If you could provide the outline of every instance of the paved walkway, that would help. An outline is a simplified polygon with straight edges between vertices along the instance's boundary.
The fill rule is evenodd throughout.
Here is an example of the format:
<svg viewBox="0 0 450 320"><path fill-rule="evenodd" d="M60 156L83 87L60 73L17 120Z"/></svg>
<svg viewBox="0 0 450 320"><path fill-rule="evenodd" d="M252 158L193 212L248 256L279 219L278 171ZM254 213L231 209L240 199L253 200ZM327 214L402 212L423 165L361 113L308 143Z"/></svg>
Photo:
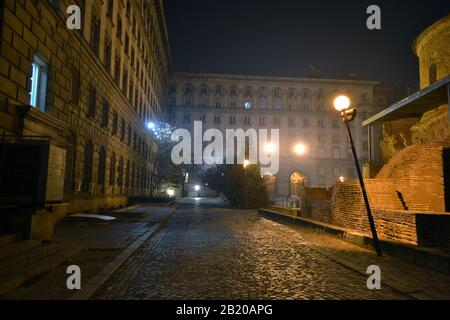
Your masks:
<svg viewBox="0 0 450 320"><path fill-rule="evenodd" d="M53 270L26 284L4 295L0 299L68 299L76 293L67 289L66 284L67 275L66 270L68 265L78 265L81 269L82 288L86 287L90 280L94 277L126 250L139 238L146 234L156 230L165 219L171 214L175 207L144 205L137 207L105 213L107 215L114 216L118 219L109 223L103 223L64 221L56 226L53 241L63 241L68 245L78 245L82 247L82 253L73 257Z"/></svg>
<svg viewBox="0 0 450 320"><path fill-rule="evenodd" d="M422 269L390 258L379 259L371 252L326 235L296 226L287 226L259 216L253 211L233 210L221 208L203 208L194 201L177 211L173 217L150 239L93 295L92 299L373 299L450 298L450 281L449 277ZM382 290L368 290L366 284L368 275L364 272L371 263L380 265L382 273Z"/></svg>

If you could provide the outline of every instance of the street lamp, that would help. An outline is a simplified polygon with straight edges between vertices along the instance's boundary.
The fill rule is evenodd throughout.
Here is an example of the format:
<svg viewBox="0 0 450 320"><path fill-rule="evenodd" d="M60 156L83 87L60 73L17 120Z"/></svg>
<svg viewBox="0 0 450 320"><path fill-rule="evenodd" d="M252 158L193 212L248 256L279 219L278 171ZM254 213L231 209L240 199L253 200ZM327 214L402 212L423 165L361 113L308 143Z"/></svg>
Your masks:
<svg viewBox="0 0 450 320"><path fill-rule="evenodd" d="M294 152L298 155L303 155L306 151L306 146L302 144L296 144L294 147Z"/></svg>
<svg viewBox="0 0 450 320"><path fill-rule="evenodd" d="M360 167L356 151L349 126L349 122L353 121L356 115L356 108L351 108L350 100L346 95L341 95L336 97L334 101L334 106L337 111L339 111L343 122L345 123L352 150L354 160L362 193L366 208L374 245L378 256L382 256L382 252L377 233L368 198L364 183L362 176Z"/></svg>
<svg viewBox="0 0 450 320"><path fill-rule="evenodd" d="M275 144L271 143L267 143L264 148L266 153L271 154L275 152L276 148Z"/></svg>
<svg viewBox="0 0 450 320"><path fill-rule="evenodd" d="M194 189L196 190L194 191L199 191L200 190L200 186L199 185L195 185Z"/></svg>
<svg viewBox="0 0 450 320"><path fill-rule="evenodd" d="M250 161L246 159L245 161L244 159L243 166L245 170L250 164Z"/></svg>

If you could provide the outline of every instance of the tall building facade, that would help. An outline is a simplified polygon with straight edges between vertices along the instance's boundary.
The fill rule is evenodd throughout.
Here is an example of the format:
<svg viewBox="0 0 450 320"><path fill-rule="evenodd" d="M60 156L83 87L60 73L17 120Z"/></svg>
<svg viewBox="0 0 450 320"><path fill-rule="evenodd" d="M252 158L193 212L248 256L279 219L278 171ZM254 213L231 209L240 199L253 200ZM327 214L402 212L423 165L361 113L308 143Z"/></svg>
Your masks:
<svg viewBox="0 0 450 320"><path fill-rule="evenodd" d="M150 168L154 159L157 144L147 130L147 123L161 117L163 107L166 103L166 95L171 66L169 48L162 0L107 0L103 1L51 0L34 1L28 0L7 0L0 2L1 31L0 54L0 135L3 142L19 143L41 137L49 142L48 177L44 207L55 215L71 212L97 212L102 209L125 205L128 197L148 194L151 177ZM67 19L78 11L70 5L77 5L81 10L81 30L70 30L67 26Z"/></svg>
<svg viewBox="0 0 450 320"><path fill-rule="evenodd" d="M241 128L245 130L250 128L261 129L279 129L280 138L279 143L279 174L265 177L271 198L283 198L299 195L299 185L322 187L331 187L340 179L351 179L356 177L351 149L346 130L337 111L333 107L333 100L339 94L346 94L351 98L352 104L358 106L358 113L355 121L351 123L351 129L361 164L368 161L370 157L379 157L379 148L374 144L373 150L369 150L369 132L360 125L362 121L385 105L375 101L385 101L378 96L384 91L375 89L379 83L374 81L249 76L175 73L169 84L167 119L174 127L192 130L194 121L203 121L203 129L214 128L223 130ZM294 146L301 143L306 149L303 155L295 154ZM379 136L381 132L371 132L372 135Z"/></svg>

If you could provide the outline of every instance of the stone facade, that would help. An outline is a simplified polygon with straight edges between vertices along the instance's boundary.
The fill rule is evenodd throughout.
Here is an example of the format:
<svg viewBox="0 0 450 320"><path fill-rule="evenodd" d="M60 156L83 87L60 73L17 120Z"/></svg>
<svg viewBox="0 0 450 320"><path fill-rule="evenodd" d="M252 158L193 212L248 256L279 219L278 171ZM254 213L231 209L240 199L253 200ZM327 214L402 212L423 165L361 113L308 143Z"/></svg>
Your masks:
<svg viewBox="0 0 450 320"><path fill-rule="evenodd" d="M97 212L103 209L125 205L129 196L149 194L150 169L156 149L156 143L146 128L147 122L160 118L166 99L167 86L170 70L170 57L162 1L158 0L145 1L133 0L82 1L68 0L54 1L6 0L1 2L0 86L0 134L16 137L27 136L40 136L49 137L53 147L63 149L65 156L64 181L65 189L64 204L53 210L62 215L68 212ZM32 107L33 75L36 67L45 68L47 80L44 104ZM80 5L82 18L82 29L70 31L66 26L66 7L75 4Z"/></svg>
<svg viewBox="0 0 450 320"><path fill-rule="evenodd" d="M216 128L221 130L241 128L245 130L250 128L261 129L280 129L280 169L274 184L270 189L272 198L291 196L290 177L295 171L306 177L308 186L330 187L341 177L348 178L357 177L345 128L332 104L334 97L346 93L358 107L358 116L351 126L359 158L362 163L369 159L368 131L361 126L361 121L379 111L374 103L378 98L374 89L379 82L371 81L250 76L230 75L175 73L169 87L169 104L167 117L170 123L179 128L186 128L192 130L193 122L203 120L203 128ZM296 143L303 143L307 148L306 154L300 157L294 154L293 148ZM371 155L379 157L379 148L374 148Z"/></svg>
<svg viewBox="0 0 450 320"><path fill-rule="evenodd" d="M381 147L386 163L397 152L408 145L418 143L446 142L450 140L450 127L448 119L448 106L445 104L433 110L426 112L421 118L401 119L391 122L384 123L385 128ZM431 85L437 81L450 75L450 15L447 15L423 31L415 40L413 46L413 50L419 60L420 87L423 89Z"/></svg>

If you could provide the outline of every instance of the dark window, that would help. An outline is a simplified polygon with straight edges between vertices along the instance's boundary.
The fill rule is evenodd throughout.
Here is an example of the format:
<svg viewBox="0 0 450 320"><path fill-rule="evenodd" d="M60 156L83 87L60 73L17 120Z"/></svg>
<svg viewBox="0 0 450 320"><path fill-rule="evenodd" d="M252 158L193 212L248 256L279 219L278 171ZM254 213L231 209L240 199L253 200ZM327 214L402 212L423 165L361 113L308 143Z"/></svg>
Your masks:
<svg viewBox="0 0 450 320"><path fill-rule="evenodd" d="M126 69L124 67L122 82L122 89L125 95L126 95L127 91L128 78L128 74Z"/></svg>
<svg viewBox="0 0 450 320"><path fill-rule="evenodd" d="M122 20L119 14L118 13L117 20L117 35L120 40L122 36Z"/></svg>
<svg viewBox="0 0 450 320"><path fill-rule="evenodd" d="M130 123L128 126L128 138L127 145L129 146L131 145L132 133L132 129Z"/></svg>
<svg viewBox="0 0 450 320"><path fill-rule="evenodd" d="M111 157L110 166L109 184L111 186L113 186L115 183L116 165L115 161L116 163L115 153L113 153Z"/></svg>
<svg viewBox="0 0 450 320"><path fill-rule="evenodd" d="M117 54L115 58L114 76L115 81L119 86L120 80L120 58Z"/></svg>
<svg viewBox="0 0 450 320"><path fill-rule="evenodd" d="M131 161L127 160L126 168L125 179L125 187L128 188L130 184L130 162Z"/></svg>
<svg viewBox="0 0 450 320"><path fill-rule="evenodd" d="M119 162L118 173L118 186L121 187L122 187L123 183L123 158L121 157Z"/></svg>
<svg viewBox="0 0 450 320"><path fill-rule="evenodd" d="M124 118L122 118L121 123L121 137L120 137L122 141L125 139L126 127L126 123Z"/></svg>
<svg viewBox="0 0 450 320"><path fill-rule="evenodd" d="M107 70L109 74L111 70L111 41L108 36L105 38L104 57L104 64Z"/></svg>
<svg viewBox="0 0 450 320"><path fill-rule="evenodd" d="M101 121L101 125L103 128L107 128L108 127L109 117L109 104L107 100L105 98L103 102L102 116Z"/></svg>
<svg viewBox="0 0 450 320"><path fill-rule="evenodd" d="M436 64L432 64L430 67L429 72L429 85L431 85L437 81L437 69Z"/></svg>
<svg viewBox="0 0 450 320"><path fill-rule="evenodd" d="M113 135L117 134L118 128L118 113L116 112L114 112L113 117L113 127L112 131Z"/></svg>
<svg viewBox="0 0 450 320"><path fill-rule="evenodd" d="M114 0L108 0L107 3L107 17L111 19L112 17L113 12Z"/></svg>
<svg viewBox="0 0 450 320"><path fill-rule="evenodd" d="M96 89L92 86L90 86L89 91L88 111L88 116L91 117L95 117L96 111Z"/></svg>
<svg viewBox="0 0 450 320"><path fill-rule="evenodd" d="M100 31L100 22L98 18L95 14L92 15L91 26L91 33L90 44L93 51L94 51L95 55L99 56L99 51Z"/></svg>
<svg viewBox="0 0 450 320"><path fill-rule="evenodd" d="M104 185L105 181L106 160L106 150L103 146L100 150L99 155L98 175L98 184L100 185Z"/></svg>
<svg viewBox="0 0 450 320"><path fill-rule="evenodd" d="M71 98L72 103L76 105L80 104L79 103L80 97L80 72L78 71L73 71L72 78Z"/></svg>
<svg viewBox="0 0 450 320"><path fill-rule="evenodd" d="M92 172L93 152L93 146L92 142L88 142L85 148L84 163L84 172L83 179L84 183L85 191L88 191L89 185L92 181Z"/></svg>

